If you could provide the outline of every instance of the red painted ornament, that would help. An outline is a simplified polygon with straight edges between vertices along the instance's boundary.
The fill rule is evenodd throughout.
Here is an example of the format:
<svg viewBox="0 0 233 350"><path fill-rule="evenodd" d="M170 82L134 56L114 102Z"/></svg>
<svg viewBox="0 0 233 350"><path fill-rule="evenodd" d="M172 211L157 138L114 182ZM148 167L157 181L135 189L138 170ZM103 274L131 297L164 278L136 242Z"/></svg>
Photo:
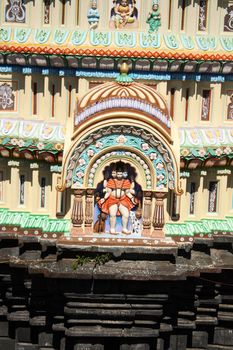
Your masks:
<svg viewBox="0 0 233 350"><path fill-rule="evenodd" d="M69 48L66 48L64 51L65 54L68 55L72 52L71 51Z"/></svg>
<svg viewBox="0 0 233 350"><path fill-rule="evenodd" d="M56 48L55 53L59 55L60 53L61 55L61 50L58 48Z"/></svg>

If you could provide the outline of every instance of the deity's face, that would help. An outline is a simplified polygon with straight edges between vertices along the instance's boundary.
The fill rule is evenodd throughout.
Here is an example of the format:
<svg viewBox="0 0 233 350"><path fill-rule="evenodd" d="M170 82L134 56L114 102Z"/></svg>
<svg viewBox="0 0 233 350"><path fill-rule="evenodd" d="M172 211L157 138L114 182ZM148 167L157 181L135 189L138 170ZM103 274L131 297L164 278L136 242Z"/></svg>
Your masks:
<svg viewBox="0 0 233 350"><path fill-rule="evenodd" d="M116 170L113 170L112 173L112 177L115 178L116 178L117 173Z"/></svg>
<svg viewBox="0 0 233 350"><path fill-rule="evenodd" d="M154 4L152 8L153 8L153 9L155 12L158 8L158 4Z"/></svg>
<svg viewBox="0 0 233 350"><path fill-rule="evenodd" d="M97 2L92 2L92 9L97 9Z"/></svg>
<svg viewBox="0 0 233 350"><path fill-rule="evenodd" d="M117 171L116 173L116 177L119 181L120 180L123 178L123 172L121 171Z"/></svg>
<svg viewBox="0 0 233 350"><path fill-rule="evenodd" d="M128 6L128 0L121 0L121 6L125 7Z"/></svg>
<svg viewBox="0 0 233 350"><path fill-rule="evenodd" d="M129 172L125 171L123 173L123 178L127 179L126 178L128 177L128 173Z"/></svg>

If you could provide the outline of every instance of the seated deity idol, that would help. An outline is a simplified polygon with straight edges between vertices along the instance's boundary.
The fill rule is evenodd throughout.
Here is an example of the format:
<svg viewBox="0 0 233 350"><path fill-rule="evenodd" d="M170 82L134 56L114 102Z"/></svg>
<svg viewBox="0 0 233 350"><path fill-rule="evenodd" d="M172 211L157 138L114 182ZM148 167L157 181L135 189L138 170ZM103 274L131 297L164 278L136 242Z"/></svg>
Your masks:
<svg viewBox="0 0 233 350"><path fill-rule="evenodd" d="M130 234L127 228L130 214L130 212L134 207L138 205L138 199L136 198L135 187L135 183L129 180L127 171L123 171L121 168L116 170L112 170L112 176L108 181L104 181L103 198L98 200L98 206L102 213L110 216L110 234L116 234L116 228L117 216L121 216L122 220L122 233L126 234Z"/></svg>
<svg viewBox="0 0 233 350"><path fill-rule="evenodd" d="M137 26L137 22L138 12L137 8L135 6L136 1L134 0L115 0L117 1L113 1L113 7L111 11L111 15L110 26L112 28L121 29L126 28L128 24L132 27L132 24L134 24L134 27Z"/></svg>

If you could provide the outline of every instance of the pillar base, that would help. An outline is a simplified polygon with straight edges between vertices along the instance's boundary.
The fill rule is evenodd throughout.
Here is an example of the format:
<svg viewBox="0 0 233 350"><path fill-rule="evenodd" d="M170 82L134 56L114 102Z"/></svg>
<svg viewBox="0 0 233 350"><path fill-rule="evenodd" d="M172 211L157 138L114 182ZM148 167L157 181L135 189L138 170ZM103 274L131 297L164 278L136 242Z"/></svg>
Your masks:
<svg viewBox="0 0 233 350"><path fill-rule="evenodd" d="M151 237L156 238L160 238L161 239L165 238L165 234L164 234L163 230L159 229L160 230L153 230L152 235L151 233Z"/></svg>
<svg viewBox="0 0 233 350"><path fill-rule="evenodd" d="M84 236L85 234L84 229L80 227L73 227L71 230L71 236L74 237Z"/></svg>
<svg viewBox="0 0 233 350"><path fill-rule="evenodd" d="M141 235L144 237L151 237L151 229L143 229Z"/></svg>

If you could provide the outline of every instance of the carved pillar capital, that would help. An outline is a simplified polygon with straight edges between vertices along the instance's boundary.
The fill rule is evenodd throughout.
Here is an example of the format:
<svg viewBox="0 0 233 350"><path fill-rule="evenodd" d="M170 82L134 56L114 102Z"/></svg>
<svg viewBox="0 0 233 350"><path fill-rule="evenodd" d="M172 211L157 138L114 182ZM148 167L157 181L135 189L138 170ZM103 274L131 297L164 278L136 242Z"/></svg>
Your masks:
<svg viewBox="0 0 233 350"><path fill-rule="evenodd" d="M78 197L83 195L84 194L84 190L82 189L75 189L74 192L75 197Z"/></svg>

